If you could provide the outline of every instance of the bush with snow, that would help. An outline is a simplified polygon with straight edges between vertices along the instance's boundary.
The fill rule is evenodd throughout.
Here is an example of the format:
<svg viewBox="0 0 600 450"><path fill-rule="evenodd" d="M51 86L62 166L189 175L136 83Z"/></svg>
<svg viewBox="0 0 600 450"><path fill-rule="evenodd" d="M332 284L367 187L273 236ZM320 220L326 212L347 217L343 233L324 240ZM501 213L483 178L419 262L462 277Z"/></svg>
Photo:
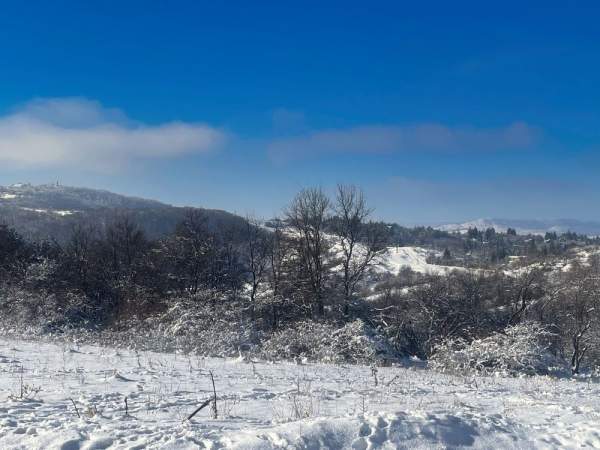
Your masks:
<svg viewBox="0 0 600 450"><path fill-rule="evenodd" d="M554 335L539 323L533 322L527 322L508 327L502 333L498 332L486 338L474 340L470 343L462 339L448 339L437 346L429 363L431 367L439 371L458 374L479 373L479 374L524 375L546 374L561 372L566 369L564 362L552 354L549 350Z"/></svg>
<svg viewBox="0 0 600 450"><path fill-rule="evenodd" d="M255 357L276 360L304 359L317 362L363 364L378 364L395 359L394 351L385 339L360 319L342 326L332 323L306 321L289 324L273 333L269 333L239 316L239 307L234 300L221 298L216 292L204 291L194 298L178 298L169 303L164 311L145 317L132 316L103 327L92 327L89 318L93 316L93 311L87 311L84 299L73 293L41 295L32 295L26 290L15 288L0 292L0 311L10 308L11 315L0 315L0 334L12 335L25 334L35 336L47 335L63 339L139 350L174 351L207 356L236 357L243 353Z"/></svg>
<svg viewBox="0 0 600 450"><path fill-rule="evenodd" d="M393 351L385 339L368 326L362 320L358 319L339 328L332 324L307 321L300 322L292 326L274 333L264 341L261 347L262 356L272 359L304 359L315 361L334 363L342 363L365 364L381 363L395 358Z"/></svg>
<svg viewBox="0 0 600 450"><path fill-rule="evenodd" d="M232 307L231 303L224 304L220 298L211 298L211 293L207 291L202 293L202 298L182 299L172 302L165 312L150 317L144 320L136 320L130 328L135 331L130 340L132 346L165 351L179 351L208 356L238 356L240 349L249 348L253 345L252 327L242 323L234 312L236 308ZM118 333L123 334L123 330Z"/></svg>
<svg viewBox="0 0 600 450"><path fill-rule="evenodd" d="M237 356L241 348L250 347L252 343L251 328L223 314L216 316L201 314L194 315L188 312L182 315L180 319L175 322L163 324L161 319L156 322L166 335L176 339L179 344L183 344L189 351L199 354L218 356ZM184 309L179 305L169 313L175 313Z"/></svg>
<svg viewBox="0 0 600 450"><path fill-rule="evenodd" d="M6 332L47 332L62 329L81 327L87 327L94 312L84 297L76 292L69 292L49 293L44 291L36 292L15 286L4 286L0 287L0 328Z"/></svg>

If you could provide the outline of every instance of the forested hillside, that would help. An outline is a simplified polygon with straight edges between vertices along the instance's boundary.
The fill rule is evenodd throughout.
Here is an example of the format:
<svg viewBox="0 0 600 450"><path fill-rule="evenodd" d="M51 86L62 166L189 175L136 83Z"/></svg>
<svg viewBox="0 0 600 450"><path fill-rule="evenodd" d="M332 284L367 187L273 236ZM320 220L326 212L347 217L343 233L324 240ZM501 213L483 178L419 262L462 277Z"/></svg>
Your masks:
<svg viewBox="0 0 600 450"><path fill-rule="evenodd" d="M0 187L0 222L18 230L21 235L32 241L49 240L66 241L76 225L92 226L99 230L104 230L118 216L126 216L140 226L149 237L157 238L173 232L176 226L183 218L187 208L176 207L156 201L120 195L105 191L85 188L71 187L54 184L36 186L28 184L18 184L9 186ZM240 217L221 210L201 209L211 230L244 222Z"/></svg>

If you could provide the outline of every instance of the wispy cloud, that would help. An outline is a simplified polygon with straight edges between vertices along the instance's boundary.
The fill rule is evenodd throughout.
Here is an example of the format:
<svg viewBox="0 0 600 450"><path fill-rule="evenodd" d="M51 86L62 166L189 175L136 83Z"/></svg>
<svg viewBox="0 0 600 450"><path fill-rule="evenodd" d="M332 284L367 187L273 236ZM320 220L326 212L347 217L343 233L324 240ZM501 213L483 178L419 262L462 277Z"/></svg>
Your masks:
<svg viewBox="0 0 600 450"><path fill-rule="evenodd" d="M149 158L167 158L196 153L206 153L219 147L226 138L222 131L204 124L177 122L149 125L131 120L121 110L105 108L98 102L82 98L35 99L0 119L0 164L18 167L58 167L73 166L90 170L111 170L133 160Z"/></svg>
<svg viewBox="0 0 600 450"><path fill-rule="evenodd" d="M284 160L302 156L326 153L379 153L402 152L461 152L514 150L530 148L538 141L540 133L536 128L522 122L515 122L505 127L497 128L451 127L439 124L428 124L381 126L363 126L352 128L315 131L299 136L274 140L268 146L269 155L276 160Z"/></svg>

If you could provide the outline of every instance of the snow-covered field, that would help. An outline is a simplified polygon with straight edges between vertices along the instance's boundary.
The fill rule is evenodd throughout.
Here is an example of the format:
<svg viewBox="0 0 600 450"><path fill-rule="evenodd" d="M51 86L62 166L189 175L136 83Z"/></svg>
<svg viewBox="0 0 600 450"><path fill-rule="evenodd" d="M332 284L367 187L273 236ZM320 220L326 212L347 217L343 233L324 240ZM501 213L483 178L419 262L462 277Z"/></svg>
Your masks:
<svg viewBox="0 0 600 450"><path fill-rule="evenodd" d="M600 385L590 381L556 380L542 377L517 379L453 377L418 368L378 368L375 373L368 367L256 362L169 354L117 350L108 348L4 339L0 344L0 449L47 449L156 448L165 449L194 448L284 449L451 448L600 448ZM185 418L213 394L209 372L214 375L218 398L216 419L212 418L209 406L189 421Z"/></svg>
<svg viewBox="0 0 600 450"><path fill-rule="evenodd" d="M415 272L427 274L443 275L454 270L465 270L465 268L432 264L427 262L427 258L435 252L424 248L407 246L409 247L388 247L386 251L378 258L378 264L374 269L380 272L387 272L396 275L400 272L403 267L408 267Z"/></svg>

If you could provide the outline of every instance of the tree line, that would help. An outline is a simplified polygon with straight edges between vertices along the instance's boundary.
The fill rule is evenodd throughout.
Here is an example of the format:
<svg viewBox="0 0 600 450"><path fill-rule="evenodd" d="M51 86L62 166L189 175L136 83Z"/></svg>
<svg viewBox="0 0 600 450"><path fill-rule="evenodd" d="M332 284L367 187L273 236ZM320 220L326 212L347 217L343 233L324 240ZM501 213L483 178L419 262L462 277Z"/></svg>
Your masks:
<svg viewBox="0 0 600 450"><path fill-rule="evenodd" d="M119 211L108 225L75 224L65 241L29 242L8 226L0 225L0 312L5 322L20 314L29 318L48 317L48 326L55 330L65 326L120 327L127 327L131 318L143 319L160 313L176 302L186 302L214 316L225 310L235 311L235 320L259 334L280 331L302 321L325 322L342 326L359 318L394 347L398 355L415 355L424 359L431 357L442 342L457 338L470 342L533 320L551 333L553 353L569 361L575 373L600 361L600 265L593 255L582 263L571 262L569 267L558 269L552 255L536 252L534 262L508 274L503 266L468 269L461 267L438 274L418 274L405 267L397 276L372 270L389 246L400 245L396 240L401 229L372 219L373 213L359 187L339 185L332 197L317 187L301 190L278 217L265 223L252 217L217 229L209 227L203 211L189 208L172 233L160 238L149 238L142 225ZM477 248L499 242L528 242L513 233L472 230L461 240ZM440 239L459 239L446 233L416 229L414 236L434 235ZM533 239L534 245L566 242L556 235ZM444 250L444 264L456 257Z"/></svg>

